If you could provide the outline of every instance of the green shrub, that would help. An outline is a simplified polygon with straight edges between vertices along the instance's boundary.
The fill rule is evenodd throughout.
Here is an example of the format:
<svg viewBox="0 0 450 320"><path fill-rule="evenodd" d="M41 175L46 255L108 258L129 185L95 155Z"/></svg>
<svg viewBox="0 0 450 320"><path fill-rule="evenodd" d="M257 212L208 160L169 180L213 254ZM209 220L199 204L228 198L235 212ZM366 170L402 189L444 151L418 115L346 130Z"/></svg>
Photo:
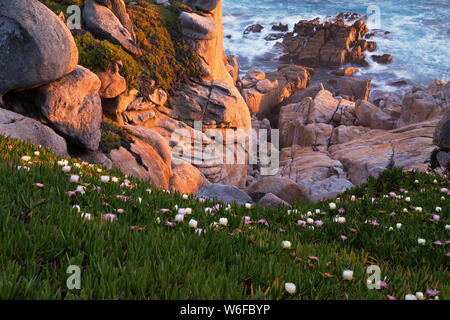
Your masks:
<svg viewBox="0 0 450 320"><path fill-rule="evenodd" d="M115 149L119 149L121 145L121 139L119 135L115 133L111 132L102 132L101 135L101 139L102 149L103 149L105 153L109 153L111 150Z"/></svg>

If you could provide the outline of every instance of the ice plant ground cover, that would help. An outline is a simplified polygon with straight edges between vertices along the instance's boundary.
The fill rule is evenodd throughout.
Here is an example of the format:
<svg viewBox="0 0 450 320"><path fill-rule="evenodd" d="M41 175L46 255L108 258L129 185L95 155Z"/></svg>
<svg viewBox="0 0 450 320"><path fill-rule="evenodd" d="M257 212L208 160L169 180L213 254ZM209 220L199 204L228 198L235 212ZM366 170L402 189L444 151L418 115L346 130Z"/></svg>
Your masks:
<svg viewBox="0 0 450 320"><path fill-rule="evenodd" d="M291 208L271 209L267 208L227 206L172 193L154 189L147 183L126 177L117 170L109 170L73 159L65 161L48 150L0 136L0 299L315 299L422 299L449 299L449 224L450 182L447 178L419 173L404 173L399 169L383 172L378 179L369 178L368 183L354 188L334 199L317 203L299 202ZM69 275L65 272L70 264L81 267L81 289L69 290L65 284ZM378 289L368 290L366 269L371 265L378 265L381 271ZM78 175L78 182L70 182L73 175ZM175 220L175 216L181 214L187 217Z"/></svg>

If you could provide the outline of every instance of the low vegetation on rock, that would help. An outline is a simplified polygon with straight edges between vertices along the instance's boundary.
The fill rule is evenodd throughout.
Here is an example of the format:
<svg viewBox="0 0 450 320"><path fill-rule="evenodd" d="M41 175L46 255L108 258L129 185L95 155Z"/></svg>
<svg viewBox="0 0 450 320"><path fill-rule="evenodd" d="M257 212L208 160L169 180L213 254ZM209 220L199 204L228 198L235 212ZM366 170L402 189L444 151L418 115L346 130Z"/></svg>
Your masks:
<svg viewBox="0 0 450 320"><path fill-rule="evenodd" d="M0 299L289 299L404 299L408 294L427 299L448 299L448 234L449 180L440 176L415 172L403 173L401 169L382 172L378 179L369 178L368 182L343 193L339 197L316 203L298 202L289 208L271 209L248 205L240 207L200 200L177 192L169 193L153 188L146 182L127 177L117 170L110 170L75 159L62 159L47 149L0 136L0 266ZM68 290L66 286L68 275L66 271L71 264L81 267L81 289ZM381 271L377 289L368 290L366 269L371 265L378 265Z"/></svg>

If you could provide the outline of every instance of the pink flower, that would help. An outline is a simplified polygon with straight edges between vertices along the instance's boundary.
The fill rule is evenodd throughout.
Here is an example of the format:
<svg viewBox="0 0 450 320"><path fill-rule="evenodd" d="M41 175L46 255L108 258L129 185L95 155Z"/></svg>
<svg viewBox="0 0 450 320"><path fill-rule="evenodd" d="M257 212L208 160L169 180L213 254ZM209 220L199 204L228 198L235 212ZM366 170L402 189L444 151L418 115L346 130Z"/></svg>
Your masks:
<svg viewBox="0 0 450 320"><path fill-rule="evenodd" d="M395 297L388 295L386 296L388 300L397 300Z"/></svg>
<svg viewBox="0 0 450 320"><path fill-rule="evenodd" d="M267 226L269 225L266 219L260 219L258 222L261 224L263 224Z"/></svg>
<svg viewBox="0 0 450 320"><path fill-rule="evenodd" d="M390 215L391 217L396 215L396 213L395 212L391 212Z"/></svg>
<svg viewBox="0 0 450 320"><path fill-rule="evenodd" d="M441 292L435 289L428 289L426 292L428 296L433 297L439 294Z"/></svg>
<svg viewBox="0 0 450 320"><path fill-rule="evenodd" d="M76 194L76 192L72 191L68 191L64 193L70 196L72 196Z"/></svg>
<svg viewBox="0 0 450 320"><path fill-rule="evenodd" d="M117 209L117 213L121 214L124 213L124 209Z"/></svg>
<svg viewBox="0 0 450 320"><path fill-rule="evenodd" d="M174 227L176 224L177 223L166 221L166 225L170 227Z"/></svg>
<svg viewBox="0 0 450 320"><path fill-rule="evenodd" d="M442 242L438 240L439 241L435 241L434 244L437 245L443 245L443 243Z"/></svg>
<svg viewBox="0 0 450 320"><path fill-rule="evenodd" d="M341 208L337 211L342 214L343 213L345 213L345 209L343 208Z"/></svg>
<svg viewBox="0 0 450 320"><path fill-rule="evenodd" d="M317 227L321 227L324 223L320 220L316 220L315 223Z"/></svg>
<svg viewBox="0 0 450 320"><path fill-rule="evenodd" d="M117 216L114 214L113 214L107 213L109 214L104 214L103 217L106 221L110 221L111 222L115 220Z"/></svg>
<svg viewBox="0 0 450 320"><path fill-rule="evenodd" d="M297 223L299 226L306 226L306 221L302 220L298 220Z"/></svg>
<svg viewBox="0 0 450 320"><path fill-rule="evenodd" d="M382 288L387 288L387 283L383 281L378 281L377 284L379 286Z"/></svg>
<svg viewBox="0 0 450 320"><path fill-rule="evenodd" d="M376 220L372 220L371 223L373 226L379 226L379 224Z"/></svg>
<svg viewBox="0 0 450 320"><path fill-rule="evenodd" d="M206 200L203 198L198 198L198 200L200 203L204 203Z"/></svg>
<svg viewBox="0 0 450 320"><path fill-rule="evenodd" d="M36 183L35 186L39 188L43 188L44 186L44 184L40 183Z"/></svg>
<svg viewBox="0 0 450 320"><path fill-rule="evenodd" d="M247 224L245 225L250 224L250 216L244 216L244 223Z"/></svg>
<svg viewBox="0 0 450 320"><path fill-rule="evenodd" d="M400 192L404 193L406 190L402 188L401 190L400 188Z"/></svg>
<svg viewBox="0 0 450 320"><path fill-rule="evenodd" d="M348 239L347 236L343 235L342 235L339 237L343 240L347 240Z"/></svg>
<svg viewBox="0 0 450 320"><path fill-rule="evenodd" d="M281 228L280 227L279 232L285 232L285 230Z"/></svg>
<svg viewBox="0 0 450 320"><path fill-rule="evenodd" d="M213 207L212 206L212 210L215 211L219 211L220 210L220 206L221 205L217 204Z"/></svg>
<svg viewBox="0 0 450 320"><path fill-rule="evenodd" d="M171 211L168 209L163 209L165 208L161 209L160 210L161 213L167 213Z"/></svg>
<svg viewBox="0 0 450 320"><path fill-rule="evenodd" d="M395 192L391 192L390 191L389 196L393 198L397 198L397 194Z"/></svg>

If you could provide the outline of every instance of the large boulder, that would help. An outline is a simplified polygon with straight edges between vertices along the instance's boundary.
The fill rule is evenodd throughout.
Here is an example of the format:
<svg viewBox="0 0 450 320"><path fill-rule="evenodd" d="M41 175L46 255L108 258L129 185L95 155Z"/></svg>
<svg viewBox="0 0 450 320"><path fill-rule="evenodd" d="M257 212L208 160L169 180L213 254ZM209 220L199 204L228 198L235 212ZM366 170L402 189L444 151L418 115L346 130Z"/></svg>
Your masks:
<svg viewBox="0 0 450 320"><path fill-rule="evenodd" d="M133 176L140 179L149 181L153 185L158 188L168 190L169 188L169 183L172 176L170 167L171 163L166 163L161 157L157 150L151 145L135 137L126 147L121 147L110 152L109 157L111 159L113 166L121 170L125 174Z"/></svg>
<svg viewBox="0 0 450 320"><path fill-rule="evenodd" d="M68 156L67 147L65 139L55 133L52 129L41 123L35 120L5 109L0 109L0 134L25 141L30 141L34 144L49 148L60 156Z"/></svg>
<svg viewBox="0 0 450 320"><path fill-rule="evenodd" d="M441 120L437 126L433 136L433 143L439 146L441 149L446 151L450 151L450 109L448 109L444 116Z"/></svg>
<svg viewBox="0 0 450 320"><path fill-rule="evenodd" d="M126 91L127 87L126 80L120 75L119 70L122 65L121 61L114 61L108 70L104 72L99 72L98 76L101 81L101 87L99 92L101 97L110 99L115 98Z"/></svg>
<svg viewBox="0 0 450 320"><path fill-rule="evenodd" d="M446 110L450 109L450 84L445 86L431 86L429 90L427 90L420 88L414 88L410 91L409 91L404 95L400 118L397 125L398 127L409 124L421 122L442 117Z"/></svg>
<svg viewBox="0 0 450 320"><path fill-rule="evenodd" d="M376 129L380 129L389 130L394 128L397 119L391 117L374 105L367 101L362 100L358 100L355 106L356 115L361 125L371 128Z"/></svg>
<svg viewBox="0 0 450 320"><path fill-rule="evenodd" d="M218 28L217 24L213 18L204 16L194 13L182 12L179 17L182 30L184 35L192 39L197 40L209 40L213 39L217 36Z"/></svg>
<svg viewBox="0 0 450 320"><path fill-rule="evenodd" d="M73 71L78 62L78 52L73 38L70 31L54 13L38 1L32 0L9 0L0 2L0 96L11 90L33 88L55 80Z"/></svg>
<svg viewBox="0 0 450 320"><path fill-rule="evenodd" d="M111 42L122 46L127 51L136 56L142 55L141 51L134 41L132 34L123 26L118 17L106 6L100 5L93 0L87 0L83 10L83 18L87 29L96 37L107 40Z"/></svg>
<svg viewBox="0 0 450 320"><path fill-rule="evenodd" d="M306 199L308 195L307 190L295 182L290 179L282 177L274 176L270 176L254 182L250 185L246 191L256 202L266 194L271 193L275 195L286 202L291 203L296 200L301 199Z"/></svg>
<svg viewBox="0 0 450 320"><path fill-rule="evenodd" d="M338 160L342 163L350 181L356 185L365 182L369 176L373 176L377 177L380 172L397 167L408 169L415 169L426 171L431 154L435 147L433 143L433 134L438 123L438 120L434 120L410 125L400 128L387 131L383 130L371 130L357 139L352 140L346 143L330 146L329 151L332 158Z"/></svg>
<svg viewBox="0 0 450 320"><path fill-rule="evenodd" d="M210 183L202 173L194 166L185 162L180 163L172 164L173 177L170 181L170 190L179 192L185 194L195 194L202 188Z"/></svg>
<svg viewBox="0 0 450 320"><path fill-rule="evenodd" d="M134 40L136 40L136 37L133 25L133 23L128 14L125 3L123 0L94 0L99 4L108 7L114 14L119 20L124 27L128 30Z"/></svg>
<svg viewBox="0 0 450 320"><path fill-rule="evenodd" d="M252 69L246 74L242 80L243 88L242 90L243 96L251 112L261 117L267 116L273 113L278 113L278 110L274 110L277 105L297 91L306 88L310 82L310 69L301 66L289 65L281 65L276 72L265 74L264 72Z"/></svg>
<svg viewBox="0 0 450 320"><path fill-rule="evenodd" d="M234 186L231 186L214 183L206 186L200 189L196 195L198 198L202 198L212 200L221 201L226 203L230 203L234 202L239 205L243 205L253 202L249 195L242 191L238 188Z"/></svg>
<svg viewBox="0 0 450 320"><path fill-rule="evenodd" d="M102 109L100 97L98 93L101 83L98 77L93 73L87 69L78 65L74 71L58 80L37 89L37 93L36 104L45 118L54 128L75 143L90 150L97 150L98 148L101 136L100 127L102 119Z"/></svg>
<svg viewBox="0 0 450 320"><path fill-rule="evenodd" d="M341 96L352 101L361 100L369 100L371 89L371 79L344 78L337 78L335 79L331 79L327 81L327 89L332 92L336 96Z"/></svg>
<svg viewBox="0 0 450 320"><path fill-rule="evenodd" d="M185 32L187 42L192 50L199 56L199 60L203 80L221 80L226 82L231 85L234 85L234 81L228 70L230 69L229 63L223 47L222 7L222 2L219 0L188 0L184 1L193 9L202 11L202 14L182 12L180 16L183 31Z"/></svg>
<svg viewBox="0 0 450 320"><path fill-rule="evenodd" d="M290 147L281 149L279 175L297 182L300 185L307 190L307 199L315 202L321 199L333 197L354 186L348 179L343 166L339 160L332 159L328 153L324 151L316 151L311 147L302 147L294 144Z"/></svg>
<svg viewBox="0 0 450 320"><path fill-rule="evenodd" d="M262 207L268 207L275 208L275 209L280 207L281 206L289 207L289 203L281 199L272 193L268 193L262 197L258 202L258 205Z"/></svg>

